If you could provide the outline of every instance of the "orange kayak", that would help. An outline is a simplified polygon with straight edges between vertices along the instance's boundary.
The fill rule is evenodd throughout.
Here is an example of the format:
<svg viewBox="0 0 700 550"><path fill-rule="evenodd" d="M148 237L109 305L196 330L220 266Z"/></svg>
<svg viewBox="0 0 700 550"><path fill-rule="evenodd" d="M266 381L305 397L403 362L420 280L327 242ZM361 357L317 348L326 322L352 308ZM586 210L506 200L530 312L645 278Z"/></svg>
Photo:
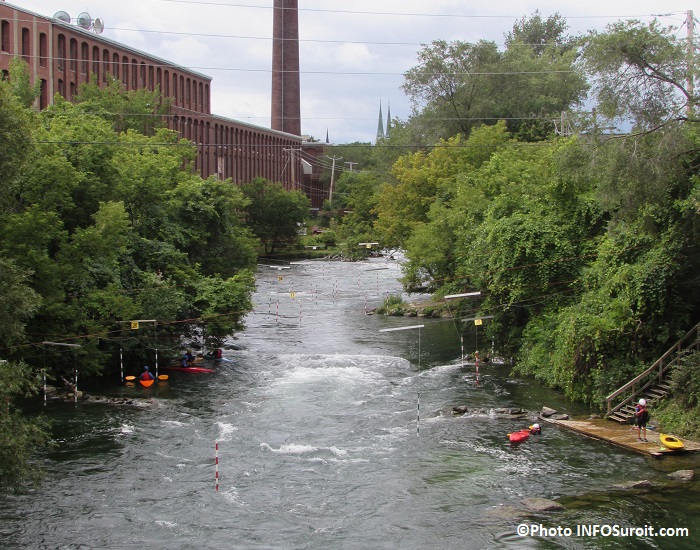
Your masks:
<svg viewBox="0 0 700 550"><path fill-rule="evenodd" d="M145 387L149 387L154 384L155 380L151 379L149 380L139 379L140 384Z"/></svg>
<svg viewBox="0 0 700 550"><path fill-rule="evenodd" d="M530 430L522 430L508 434L508 439L509 437L510 442L517 443L522 442L528 439L530 435Z"/></svg>

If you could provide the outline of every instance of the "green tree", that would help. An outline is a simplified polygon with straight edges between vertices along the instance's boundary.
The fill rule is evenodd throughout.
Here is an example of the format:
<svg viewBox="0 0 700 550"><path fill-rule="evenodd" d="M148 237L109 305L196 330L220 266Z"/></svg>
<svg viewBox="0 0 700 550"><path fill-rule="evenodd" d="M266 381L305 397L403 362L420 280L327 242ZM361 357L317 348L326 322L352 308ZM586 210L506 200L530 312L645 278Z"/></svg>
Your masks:
<svg viewBox="0 0 700 550"><path fill-rule="evenodd" d="M288 246L297 241L299 227L305 220L309 212L310 204L305 194L300 191L288 191L279 183L271 182L262 178L255 178L252 182L241 185L243 194L249 202L245 209L247 225L260 240L267 254L272 254L278 246Z"/></svg>
<svg viewBox="0 0 700 550"><path fill-rule="evenodd" d="M11 209L14 204L11 185L17 176L22 173L34 146L32 135L33 122L31 113L24 107L14 93L10 83L4 80L0 80L0 140L3 144L0 148L0 209L4 213Z"/></svg>
<svg viewBox="0 0 700 550"><path fill-rule="evenodd" d="M418 53L418 65L405 73L402 88L411 100L413 112L408 124L417 143L426 144L461 133L468 136L473 129L483 124L493 125L499 120L507 120L510 131L529 141L542 140L553 131L552 116L559 116L560 112L580 105L586 97L588 86L584 74L578 64L573 39L566 34L567 27L564 19L558 14L545 19L537 12L531 17L518 20L506 37L506 51L500 52L494 42L482 41L475 43L435 41Z"/></svg>
<svg viewBox="0 0 700 550"><path fill-rule="evenodd" d="M373 223L376 219L377 192L379 188L379 184L374 173L363 170L356 172L347 172L341 175L335 190L332 203L334 211L339 212L336 228L341 239L351 239L360 242L369 242L374 241Z"/></svg>
<svg viewBox="0 0 700 550"><path fill-rule="evenodd" d="M135 130L142 134L150 136L158 129L166 126L166 119L172 102L170 98L163 98L159 89L152 91L146 89L132 90L127 90L119 80L107 74L107 83L100 86L97 78L94 74L89 82L81 84L78 88L78 93L73 102L77 104L79 112L90 113L110 122L116 132L121 133L130 130Z"/></svg>
<svg viewBox="0 0 700 550"><path fill-rule="evenodd" d="M381 233L383 242L386 246L403 248L418 224L430 222L428 215L434 202L448 203L452 198L456 189L455 180L460 174L471 171L480 166L501 146L511 138L503 122L492 126L484 126L474 131L468 139L459 135L439 143L428 152L421 151L403 156L395 164L393 168L394 175L398 183L394 185L386 184L381 188L378 197L376 229Z"/></svg>
<svg viewBox="0 0 700 550"><path fill-rule="evenodd" d="M34 85L31 84L31 79L29 67L25 60L16 56L9 62L9 84L13 94L19 101L22 106L26 108L30 108L41 94L41 82L37 79Z"/></svg>
<svg viewBox="0 0 700 550"><path fill-rule="evenodd" d="M13 362L2 359L0 363L0 451L0 493L21 488L29 482L38 481L42 471L33 460L33 453L47 444L49 436L46 422L43 418L27 419L15 405L17 398L28 396L36 392L39 382L37 373L21 362ZM29 274L16 266L11 260L0 256L0 348L6 351L10 348L25 343L24 326L39 306L40 298L28 285Z"/></svg>
<svg viewBox="0 0 700 550"><path fill-rule="evenodd" d="M686 84L688 76L688 63L685 44L678 38L676 29L661 27L656 19L646 26L636 19L610 24L604 32L591 31L583 41L583 66L595 83L594 89L598 112L615 123L628 121L641 130L653 129L671 120L682 118L688 106L695 104L696 98L691 96Z"/></svg>
<svg viewBox="0 0 700 550"><path fill-rule="evenodd" d="M554 126L552 119L559 116L561 112L581 106L586 97L589 86L584 73L577 62L578 54L574 39L566 34L568 27L565 21L558 13L544 20L538 11L529 18L524 17L515 24L512 31L506 35L506 47L499 69L502 74L494 77L498 82L496 88L499 93L495 114L508 121L508 129L521 141L540 141L553 134Z"/></svg>
<svg viewBox="0 0 700 550"><path fill-rule="evenodd" d="M481 40L475 44L458 41L451 42L436 40L418 52L418 65L405 73L402 88L411 101L413 112L411 123L422 129L423 138L422 143L432 143L461 133L467 135L475 127L488 121L494 114L494 98L496 94L491 75L496 69L501 57L494 42Z"/></svg>

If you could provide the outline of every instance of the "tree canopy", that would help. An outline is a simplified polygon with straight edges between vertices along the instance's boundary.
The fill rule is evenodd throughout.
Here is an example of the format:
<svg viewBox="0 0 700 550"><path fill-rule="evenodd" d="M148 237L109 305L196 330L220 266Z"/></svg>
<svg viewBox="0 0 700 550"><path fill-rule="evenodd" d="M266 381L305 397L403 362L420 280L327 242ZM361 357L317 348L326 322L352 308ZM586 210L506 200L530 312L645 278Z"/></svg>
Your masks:
<svg viewBox="0 0 700 550"><path fill-rule="evenodd" d="M700 294L697 289L698 257L699 137L693 97L687 87L689 62L685 45L674 30L629 20L575 39L565 35L566 26L559 16L544 19L538 15L518 21L506 38L506 50L500 53L494 45L435 42L421 51L418 65L407 73L405 88L416 108L406 127L421 128L423 136L434 136L433 144L403 155L393 164L392 177L378 186L373 229L381 243L404 248L409 262L404 267L406 288L428 285L437 296L481 290L478 306L462 314L488 316L485 337L516 358L516 371L534 376L571 397L600 407L605 396L648 366L700 319ZM551 113L579 106L591 81L598 119L582 116L571 137L556 137L538 116L526 121L527 113ZM601 134L601 128L620 122L631 124L632 132L626 135Z"/></svg>

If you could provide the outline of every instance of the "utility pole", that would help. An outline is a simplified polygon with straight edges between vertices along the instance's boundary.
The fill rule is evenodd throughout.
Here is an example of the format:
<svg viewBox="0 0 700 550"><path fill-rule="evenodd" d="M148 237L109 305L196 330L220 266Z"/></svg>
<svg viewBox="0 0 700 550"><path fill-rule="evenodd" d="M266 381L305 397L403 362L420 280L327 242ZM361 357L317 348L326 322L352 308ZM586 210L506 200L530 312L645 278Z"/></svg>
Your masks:
<svg viewBox="0 0 700 550"><path fill-rule="evenodd" d="M686 19L687 31L688 52L687 53L687 88L689 99L688 98L687 115L689 119L694 117L695 100L694 95L694 21L693 10L688 10Z"/></svg>
<svg viewBox="0 0 700 550"><path fill-rule="evenodd" d="M297 168L296 153L301 150L298 148L285 148L284 151L290 154L291 174L291 189L295 190L299 187L296 177Z"/></svg>
<svg viewBox="0 0 700 550"><path fill-rule="evenodd" d="M359 164L356 162L346 162L343 164L349 165L349 172L353 173L353 165Z"/></svg>
<svg viewBox="0 0 700 550"><path fill-rule="evenodd" d="M342 160L342 157L326 157L332 160L332 168L330 185L329 194L328 200L331 201L332 199L333 186L334 182L335 165L336 161L341 160Z"/></svg>

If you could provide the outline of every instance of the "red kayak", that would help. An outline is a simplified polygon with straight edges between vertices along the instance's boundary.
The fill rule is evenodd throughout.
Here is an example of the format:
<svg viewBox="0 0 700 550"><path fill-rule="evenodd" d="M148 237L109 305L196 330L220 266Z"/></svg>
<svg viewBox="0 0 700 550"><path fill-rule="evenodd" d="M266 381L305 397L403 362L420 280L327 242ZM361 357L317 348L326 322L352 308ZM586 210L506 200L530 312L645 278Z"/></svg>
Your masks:
<svg viewBox="0 0 700 550"><path fill-rule="evenodd" d="M213 369L202 367L184 367L180 365L172 365L170 366L165 366L161 368L164 370L179 371L183 372L198 373L212 373L216 371Z"/></svg>
<svg viewBox="0 0 700 550"><path fill-rule="evenodd" d="M140 384L145 387L150 387L156 381L153 379L139 379Z"/></svg>
<svg viewBox="0 0 700 550"><path fill-rule="evenodd" d="M530 430L522 430L508 434L508 437L511 443L519 443L524 441L528 439L530 435Z"/></svg>

